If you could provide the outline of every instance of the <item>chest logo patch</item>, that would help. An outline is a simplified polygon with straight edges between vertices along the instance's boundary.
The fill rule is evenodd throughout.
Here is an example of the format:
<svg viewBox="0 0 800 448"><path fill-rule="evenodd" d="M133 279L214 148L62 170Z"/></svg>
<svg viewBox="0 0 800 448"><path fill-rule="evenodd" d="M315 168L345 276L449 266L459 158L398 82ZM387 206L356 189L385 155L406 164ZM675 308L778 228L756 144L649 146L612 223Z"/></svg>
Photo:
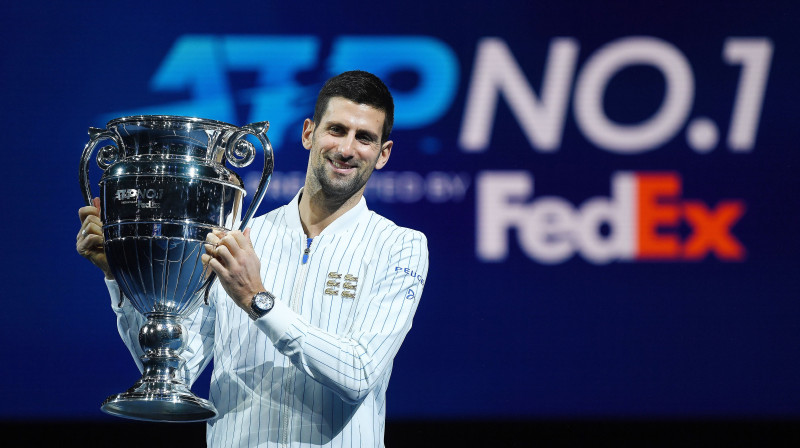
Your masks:
<svg viewBox="0 0 800 448"><path fill-rule="evenodd" d="M337 272L330 272L327 277L324 289L324 295L339 296L353 300L356 296L358 278L350 274L345 274L343 275Z"/></svg>

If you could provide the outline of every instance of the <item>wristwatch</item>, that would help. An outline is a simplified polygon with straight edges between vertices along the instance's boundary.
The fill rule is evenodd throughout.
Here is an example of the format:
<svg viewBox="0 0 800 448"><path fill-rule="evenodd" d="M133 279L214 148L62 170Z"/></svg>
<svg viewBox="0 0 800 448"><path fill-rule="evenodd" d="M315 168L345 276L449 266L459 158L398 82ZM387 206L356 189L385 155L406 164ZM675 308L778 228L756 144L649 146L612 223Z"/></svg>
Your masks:
<svg viewBox="0 0 800 448"><path fill-rule="evenodd" d="M253 297L248 315L254 320L255 320L265 315L273 308L275 301L274 295L269 292L259 292Z"/></svg>

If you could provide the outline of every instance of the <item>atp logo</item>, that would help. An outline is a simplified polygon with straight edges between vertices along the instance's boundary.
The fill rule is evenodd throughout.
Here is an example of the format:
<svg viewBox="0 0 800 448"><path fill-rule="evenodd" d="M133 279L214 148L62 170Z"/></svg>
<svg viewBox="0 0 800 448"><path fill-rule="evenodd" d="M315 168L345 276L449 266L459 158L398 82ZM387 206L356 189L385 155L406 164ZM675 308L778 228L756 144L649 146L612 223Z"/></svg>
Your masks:
<svg viewBox="0 0 800 448"><path fill-rule="evenodd" d="M435 38L423 36L340 36L332 42L330 53L323 61L321 39L315 36L247 36L183 35L175 42L151 79L149 88L154 92L187 94L189 99L116 112L103 117L109 119L121 116L156 114L199 116L232 123L271 120L270 139L277 150L294 124L308 117L322 82L329 77L344 71L356 69L366 70L386 80L399 71L413 72L417 81L413 89L393 92L395 104L395 129L417 128L432 123L445 113L451 104L458 85L458 62L451 48ZM238 74L255 74L255 85L248 88L232 84L231 78ZM314 73L319 71L318 82L302 83L297 79L301 73ZM238 116L243 109L247 116Z"/></svg>

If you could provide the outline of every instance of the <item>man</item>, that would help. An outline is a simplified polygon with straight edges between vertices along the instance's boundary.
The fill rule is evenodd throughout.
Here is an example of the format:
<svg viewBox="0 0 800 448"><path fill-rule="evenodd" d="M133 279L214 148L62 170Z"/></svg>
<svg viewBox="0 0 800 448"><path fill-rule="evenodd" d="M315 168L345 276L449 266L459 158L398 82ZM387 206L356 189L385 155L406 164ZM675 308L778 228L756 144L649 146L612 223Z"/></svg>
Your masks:
<svg viewBox="0 0 800 448"><path fill-rule="evenodd" d="M317 99L313 120L305 119L301 144L310 151L305 185L292 202L252 221L249 230L209 234L203 260L219 277L208 307L203 307L185 323L189 334L186 352L187 376L192 382L213 357L214 365L209 396L220 415L208 423L207 441L210 446L345 446L382 447L385 422L385 395L394 357L409 329L422 292L428 268L427 241L422 233L401 227L367 209L362 193L373 170L385 167L394 143L388 139L393 120L393 100L387 88L378 78L363 71L346 72L327 81ZM79 213L83 223L76 248L105 272L120 333L137 361L142 354L136 338L143 319L119 294L102 251L102 228L98 207L83 207Z"/></svg>

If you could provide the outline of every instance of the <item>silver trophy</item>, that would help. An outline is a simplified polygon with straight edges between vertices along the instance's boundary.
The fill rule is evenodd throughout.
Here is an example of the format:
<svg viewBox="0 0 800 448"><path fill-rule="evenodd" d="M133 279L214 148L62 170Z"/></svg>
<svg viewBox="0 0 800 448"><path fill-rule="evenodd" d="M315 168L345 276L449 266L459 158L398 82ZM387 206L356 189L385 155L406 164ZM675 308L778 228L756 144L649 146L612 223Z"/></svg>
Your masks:
<svg viewBox="0 0 800 448"><path fill-rule="evenodd" d="M105 129L89 128L90 139L83 152L80 165L79 179L85 201L89 206L92 197L89 179L89 159L100 142L114 143L98 150L97 162L103 172L100 182L101 213L107 260L123 295L147 320L138 333L142 351L143 375L128 391L108 397L101 408L108 414L139 420L181 422L208 420L218 413L209 401L196 396L189 389L184 371L184 360L181 356L187 336L181 321L201 306L214 280L201 263L206 235L214 230L232 230L239 220L245 190L241 178L225 166L225 161L238 168L247 166L255 159L256 148L245 136L253 135L263 145L264 165L260 181L250 205L239 225L241 231L253 216L266 191L274 166L273 151L267 136L268 122L253 123L240 128L220 121L178 116L134 116L111 120Z"/></svg>

